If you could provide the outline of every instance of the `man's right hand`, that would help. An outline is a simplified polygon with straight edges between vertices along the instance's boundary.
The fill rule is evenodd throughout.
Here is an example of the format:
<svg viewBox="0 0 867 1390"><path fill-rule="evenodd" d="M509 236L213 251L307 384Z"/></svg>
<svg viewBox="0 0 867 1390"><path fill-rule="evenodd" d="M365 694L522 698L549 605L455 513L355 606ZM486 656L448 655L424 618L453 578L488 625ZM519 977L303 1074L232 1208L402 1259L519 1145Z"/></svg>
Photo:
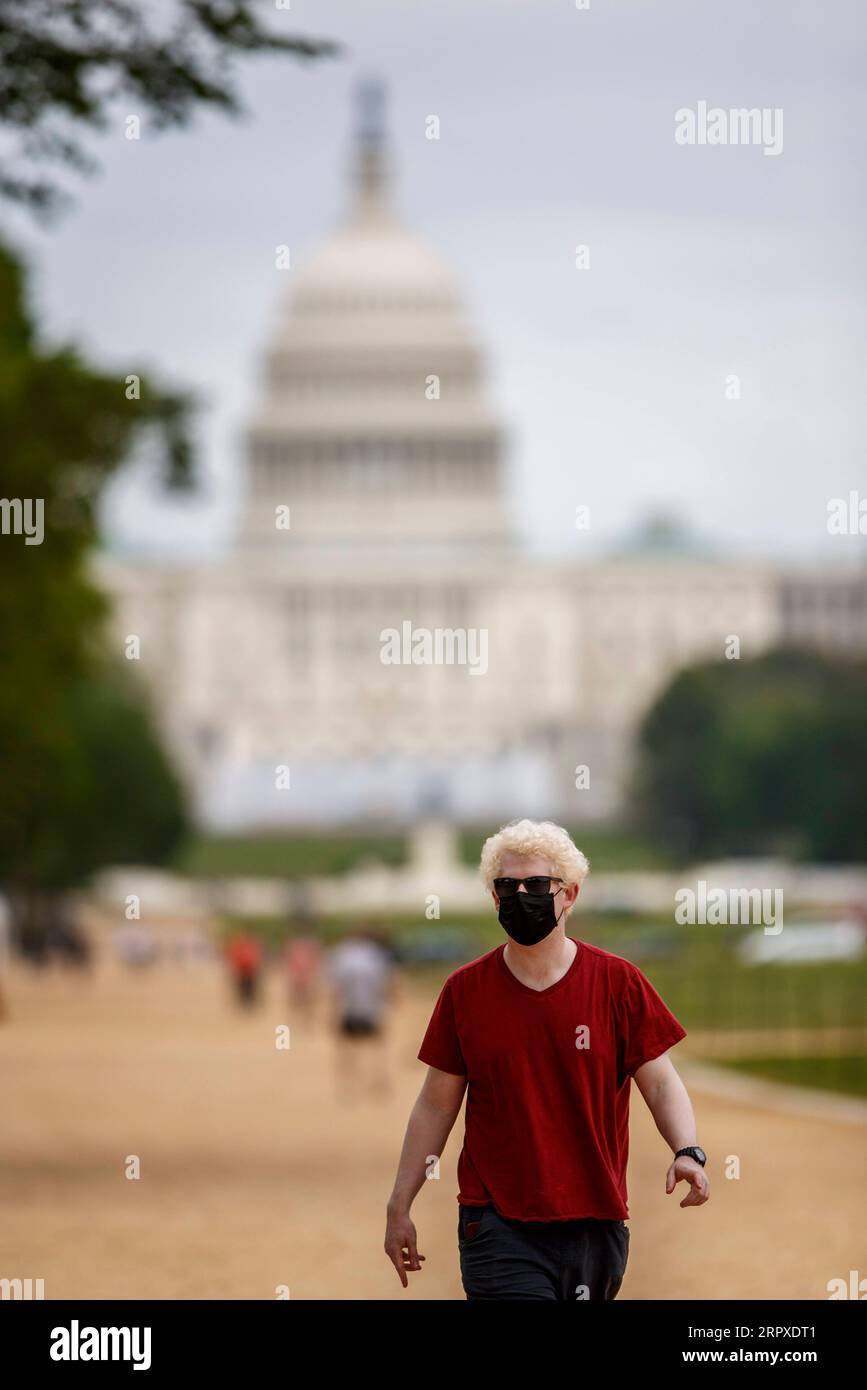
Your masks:
<svg viewBox="0 0 867 1390"><path fill-rule="evenodd" d="M408 1212L394 1212L390 1208L388 1212L384 1248L386 1253L392 1262L404 1287L408 1286L407 1271L419 1271L426 1256L417 1253L417 1235L415 1226Z"/></svg>

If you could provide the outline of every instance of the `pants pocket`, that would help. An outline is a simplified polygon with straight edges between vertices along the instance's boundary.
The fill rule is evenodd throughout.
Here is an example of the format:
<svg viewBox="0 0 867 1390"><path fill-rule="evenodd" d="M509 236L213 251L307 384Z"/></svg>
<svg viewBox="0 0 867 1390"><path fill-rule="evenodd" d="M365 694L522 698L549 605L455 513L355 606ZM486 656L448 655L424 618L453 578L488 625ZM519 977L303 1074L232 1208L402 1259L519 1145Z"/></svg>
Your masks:
<svg viewBox="0 0 867 1390"><path fill-rule="evenodd" d="M468 1206L461 1206L459 1211L458 1232L459 1244L467 1244L476 1239L480 1227L486 1213L491 1209L485 1206L476 1207Z"/></svg>
<svg viewBox="0 0 867 1390"><path fill-rule="evenodd" d="M619 1253L619 1258L613 1262L605 1298L613 1299L619 1291L625 1275L629 1255L630 1239L630 1229L624 1221L612 1222L612 1230Z"/></svg>

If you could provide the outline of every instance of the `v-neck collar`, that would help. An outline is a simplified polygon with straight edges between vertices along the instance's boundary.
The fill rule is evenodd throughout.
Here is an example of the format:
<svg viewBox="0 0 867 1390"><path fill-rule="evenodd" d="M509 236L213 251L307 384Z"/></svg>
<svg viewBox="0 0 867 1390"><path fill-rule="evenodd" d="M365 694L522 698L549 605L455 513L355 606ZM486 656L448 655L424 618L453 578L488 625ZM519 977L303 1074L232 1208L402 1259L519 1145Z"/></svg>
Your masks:
<svg viewBox="0 0 867 1390"><path fill-rule="evenodd" d="M583 954L583 948L579 940L571 937L567 937L576 944L576 952L570 965L562 977L551 985L542 990L535 989L517 978L506 963L504 958L507 942L502 943L497 950L497 958L503 971L510 981L519 989L525 993L538 998L546 998L565 985L572 977Z"/></svg>

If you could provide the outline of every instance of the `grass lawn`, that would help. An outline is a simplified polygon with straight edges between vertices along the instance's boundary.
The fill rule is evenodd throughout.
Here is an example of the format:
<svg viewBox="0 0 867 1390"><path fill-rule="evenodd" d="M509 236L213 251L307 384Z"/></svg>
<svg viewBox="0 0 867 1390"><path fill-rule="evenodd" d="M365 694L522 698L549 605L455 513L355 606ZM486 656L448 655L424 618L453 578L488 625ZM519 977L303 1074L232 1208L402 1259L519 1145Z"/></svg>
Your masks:
<svg viewBox="0 0 867 1390"><path fill-rule="evenodd" d="M276 832L231 836L196 833L184 848L175 866L179 872L196 876L246 876L287 877L338 874L372 859L392 866L407 862L408 839L400 829L363 833L351 830L301 833ZM666 856L626 829L612 827L572 827L575 838L590 862L592 872L603 872L634 869L665 869L671 866ZM458 849L463 862L473 867L478 864L482 843L496 827L462 828L458 833Z"/></svg>
<svg viewBox="0 0 867 1390"><path fill-rule="evenodd" d="M805 1087L867 1098L867 1059L862 1055L772 1057L768 1058L754 1057L724 1062L726 1066L749 1075Z"/></svg>
<svg viewBox="0 0 867 1390"><path fill-rule="evenodd" d="M175 864L178 872L196 877L225 876L287 878L340 874L366 861L374 860L391 866L403 864L406 857L406 838L399 834L344 835L339 833L291 835L275 833L250 836L195 835L189 842Z"/></svg>
<svg viewBox="0 0 867 1390"><path fill-rule="evenodd" d="M589 861L591 872L609 872L633 870L665 870L675 866L671 858L658 847L651 845L642 837L626 828L589 823L565 827ZM477 866L484 841L497 827L486 826L477 828L465 828L460 831L460 850L463 861L469 865Z"/></svg>

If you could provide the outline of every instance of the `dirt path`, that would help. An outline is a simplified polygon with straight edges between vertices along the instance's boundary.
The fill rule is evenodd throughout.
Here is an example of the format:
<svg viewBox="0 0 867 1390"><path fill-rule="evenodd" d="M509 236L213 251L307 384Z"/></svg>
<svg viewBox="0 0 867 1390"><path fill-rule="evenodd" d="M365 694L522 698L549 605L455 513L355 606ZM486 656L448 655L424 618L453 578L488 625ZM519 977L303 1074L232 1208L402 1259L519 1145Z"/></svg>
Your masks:
<svg viewBox="0 0 867 1390"><path fill-rule="evenodd" d="M817 1056L842 1054L867 1055L867 1028L854 1027L802 1028L736 1030L729 1032L690 1032L691 1046L701 1055L708 1058L771 1057Z"/></svg>
<svg viewBox="0 0 867 1390"><path fill-rule="evenodd" d="M381 1250L386 1202L407 1116L424 1072L415 1055L433 1000L407 987L390 1036L394 1088L390 1097L351 1105L337 1102L333 1043L321 1021L311 1027L289 1019L276 980L270 982L267 1003L256 1015L240 1017L227 999L222 977L215 967L169 968L133 979L106 965L92 979L38 978L16 971L9 985L10 1016L0 1026L0 1165L0 1277L44 1278L46 1298L273 1298L280 1284L296 1299L461 1299L455 1238L458 1126L449 1143L439 1182L427 1184L413 1210L427 1264L405 1293ZM683 1187L671 1198L663 1192L668 1153L638 1093L634 1093L630 1170L631 1254L621 1298L824 1298L828 1279L867 1269L863 1232L867 1207L861 1176L867 1157L867 1128L857 1123L760 1109L693 1088L701 1141L711 1155L712 1201L700 1210L679 1210ZM290 1050L275 1048L275 1027L292 1022ZM134 1182L123 1176L126 1156L139 1155L142 1177ZM723 1162L739 1159L740 1178L727 1180Z"/></svg>

